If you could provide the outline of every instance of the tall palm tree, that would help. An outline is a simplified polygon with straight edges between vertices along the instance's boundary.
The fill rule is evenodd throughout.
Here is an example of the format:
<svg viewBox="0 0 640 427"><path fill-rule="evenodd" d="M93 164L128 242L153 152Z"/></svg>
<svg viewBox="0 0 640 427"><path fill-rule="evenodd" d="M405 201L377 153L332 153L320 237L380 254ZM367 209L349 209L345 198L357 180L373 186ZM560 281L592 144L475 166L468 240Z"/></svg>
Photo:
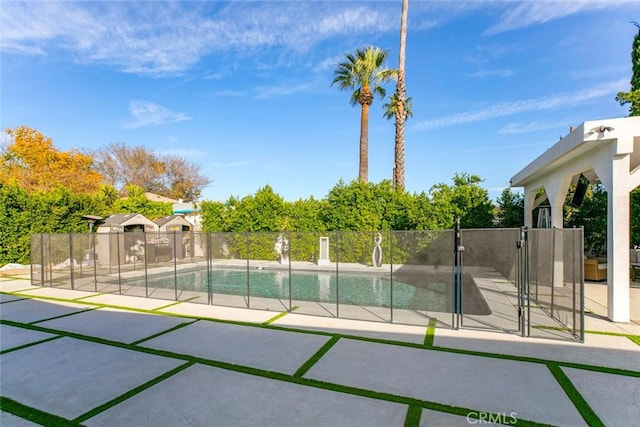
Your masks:
<svg viewBox="0 0 640 427"><path fill-rule="evenodd" d="M406 119L413 116L412 107L412 97L406 97L402 103L398 102L398 93L396 90L390 98L390 102L383 105L384 117L388 119L395 118L396 122L395 133L395 159L393 173L393 183L394 189L404 190L404 126ZM402 119L398 118L401 113L403 115ZM401 120L402 126L397 126Z"/></svg>
<svg viewBox="0 0 640 427"><path fill-rule="evenodd" d="M405 112L405 102L408 98L406 96L405 66L407 22L408 8L408 0L403 0L402 4L399 53L399 63L397 77L395 114L395 137L393 183L395 188L400 190L404 189L405 172L404 149L405 121L408 116Z"/></svg>
<svg viewBox="0 0 640 427"><path fill-rule="evenodd" d="M382 85L396 75L396 70L384 68L383 64L388 54L388 50L382 50L376 47L367 47L356 50L355 54L345 54L346 61L339 63L335 71L335 77L331 85L337 84L341 90L353 90L351 97L351 105L361 104L361 119L359 165L359 180L368 183L368 134L369 108L376 94L383 98L386 92Z"/></svg>
<svg viewBox="0 0 640 427"><path fill-rule="evenodd" d="M391 96L389 102L384 104L383 107L384 112L383 114L385 118L389 119L394 118L399 114L399 110L398 93L394 92ZM407 96L402 104L403 107L404 117L405 120L413 116L412 107L412 98Z"/></svg>

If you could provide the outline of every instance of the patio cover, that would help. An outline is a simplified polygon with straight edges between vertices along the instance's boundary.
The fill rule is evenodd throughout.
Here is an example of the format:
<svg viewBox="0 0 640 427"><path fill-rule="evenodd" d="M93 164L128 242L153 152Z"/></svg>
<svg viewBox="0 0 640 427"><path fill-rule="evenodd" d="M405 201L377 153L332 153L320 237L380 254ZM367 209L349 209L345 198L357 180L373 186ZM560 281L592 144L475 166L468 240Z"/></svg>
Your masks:
<svg viewBox="0 0 640 427"><path fill-rule="evenodd" d="M630 235L630 192L640 185L640 117L627 117L584 122L512 177L510 187L524 187L525 207L525 225L531 227L533 210L537 207L536 192L544 187L551 207L551 226L563 228L563 207L569 187L577 182L581 174L593 183L600 181L607 191L607 255L608 317L615 322L630 322L629 263ZM554 284L557 277L562 277L562 262L555 265Z"/></svg>

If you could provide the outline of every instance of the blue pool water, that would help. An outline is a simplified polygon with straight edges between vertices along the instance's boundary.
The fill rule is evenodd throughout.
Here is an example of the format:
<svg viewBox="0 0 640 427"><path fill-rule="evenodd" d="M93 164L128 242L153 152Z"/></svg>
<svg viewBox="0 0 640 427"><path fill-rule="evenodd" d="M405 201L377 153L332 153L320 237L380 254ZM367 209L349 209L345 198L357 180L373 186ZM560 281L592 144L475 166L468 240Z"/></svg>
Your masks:
<svg viewBox="0 0 640 427"><path fill-rule="evenodd" d="M206 292L210 289L212 293L258 297L331 303L350 304L387 307L391 307L391 282L387 275L368 275L340 272L337 281L335 273L315 272L292 272L290 285L288 271L260 270L248 270L214 269L209 272L205 269L182 271L176 274L178 290ZM447 303L447 284L440 282L431 283L425 288L417 288L409 284L393 280L393 307L435 311L446 311ZM174 273L164 275L149 276L147 286L154 288L174 288ZM144 279L134 279L125 283L135 286L144 286Z"/></svg>

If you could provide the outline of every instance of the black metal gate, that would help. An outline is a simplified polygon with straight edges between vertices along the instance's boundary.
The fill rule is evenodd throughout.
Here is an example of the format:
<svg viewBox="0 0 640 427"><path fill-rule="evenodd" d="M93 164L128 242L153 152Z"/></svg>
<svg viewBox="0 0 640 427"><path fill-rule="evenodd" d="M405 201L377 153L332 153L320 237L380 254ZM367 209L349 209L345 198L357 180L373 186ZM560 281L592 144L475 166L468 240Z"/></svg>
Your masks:
<svg viewBox="0 0 640 427"><path fill-rule="evenodd" d="M532 229L525 227L518 229L460 229L459 222L454 229L453 256L452 328L496 330L527 336L565 339L584 340L584 287L582 266L583 240L583 229ZM488 312L480 313L467 305L475 300L468 296L469 292L478 292L487 304Z"/></svg>

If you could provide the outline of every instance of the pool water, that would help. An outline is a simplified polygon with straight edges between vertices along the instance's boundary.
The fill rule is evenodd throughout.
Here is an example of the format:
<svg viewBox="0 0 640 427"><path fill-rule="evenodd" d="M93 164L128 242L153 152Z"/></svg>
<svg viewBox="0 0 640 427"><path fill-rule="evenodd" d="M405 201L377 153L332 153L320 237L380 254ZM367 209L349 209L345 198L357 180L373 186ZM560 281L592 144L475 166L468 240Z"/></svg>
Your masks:
<svg viewBox="0 0 640 427"><path fill-rule="evenodd" d="M391 280L385 275L367 275L341 272L336 280L336 273L312 272L291 272L291 286L289 286L289 271L259 270L244 270L216 269L209 272L205 269L177 272L177 286L178 290L206 292L210 289L212 293L281 299L286 299L330 303L350 304L370 306L390 307L393 299L393 307L418 310L447 311L447 284L440 282L431 283L426 287L417 288L413 285L393 280L393 298L391 291ZM174 274L165 275L149 276L147 286L157 288L174 288ZM125 283L135 286L144 286L144 279L134 279Z"/></svg>

